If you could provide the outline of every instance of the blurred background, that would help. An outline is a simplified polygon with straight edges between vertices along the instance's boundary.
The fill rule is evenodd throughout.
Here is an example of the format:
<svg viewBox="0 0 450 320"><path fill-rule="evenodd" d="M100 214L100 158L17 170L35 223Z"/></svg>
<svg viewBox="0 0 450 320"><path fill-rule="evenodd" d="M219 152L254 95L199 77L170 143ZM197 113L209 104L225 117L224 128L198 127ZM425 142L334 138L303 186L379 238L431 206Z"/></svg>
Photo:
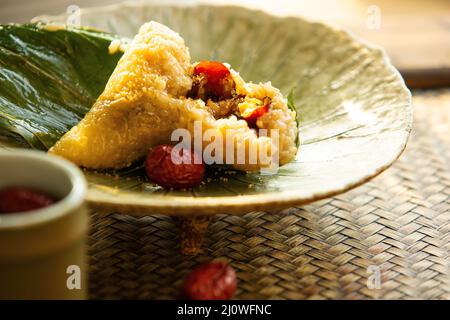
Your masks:
<svg viewBox="0 0 450 320"><path fill-rule="evenodd" d="M385 48L393 62L406 79L410 87L417 88L444 86L450 85L450 0L398 0L394 1L386 0L307 0L294 1L288 0L185 0L186 5L198 3L240 5L264 10L276 15L302 16L311 19L337 24L348 28L361 38ZM0 0L0 23L19 22L29 22L33 17L44 14L56 15L65 12L70 5L76 5L81 8L106 5L121 2L116 0ZM174 1L168 0L160 0L161 3L169 3ZM146 2L141 0L128 2Z"/></svg>

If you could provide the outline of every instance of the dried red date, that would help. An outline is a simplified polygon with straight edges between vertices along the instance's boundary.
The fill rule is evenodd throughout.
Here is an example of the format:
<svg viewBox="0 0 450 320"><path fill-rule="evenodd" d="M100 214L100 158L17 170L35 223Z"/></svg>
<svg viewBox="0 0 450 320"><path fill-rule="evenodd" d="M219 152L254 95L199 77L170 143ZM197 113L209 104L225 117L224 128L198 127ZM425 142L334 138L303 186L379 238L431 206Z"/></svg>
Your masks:
<svg viewBox="0 0 450 320"><path fill-rule="evenodd" d="M224 262L211 262L200 266L193 270L186 279L184 286L184 293L185 297L195 300L224 300L232 298L236 289L236 275L234 269Z"/></svg>
<svg viewBox="0 0 450 320"><path fill-rule="evenodd" d="M200 96L198 97L206 100L209 98L222 100L232 98L235 86L235 84L229 69L223 64L219 62L209 61L200 61L194 68L194 75L202 77L199 84L202 88L197 90Z"/></svg>
<svg viewBox="0 0 450 320"><path fill-rule="evenodd" d="M177 189L194 187L200 184L203 180L205 169L205 165L203 162L198 164L194 163L195 156L194 152L185 150L178 152L172 152L174 146L168 145L160 145L149 151L145 165L147 175L152 181L163 187Z"/></svg>
<svg viewBox="0 0 450 320"><path fill-rule="evenodd" d="M0 213L11 213L29 211L39 209L50 205L54 203L55 199L50 196L46 194L32 189L26 188L13 187L15 188L10 188L0 191Z"/></svg>

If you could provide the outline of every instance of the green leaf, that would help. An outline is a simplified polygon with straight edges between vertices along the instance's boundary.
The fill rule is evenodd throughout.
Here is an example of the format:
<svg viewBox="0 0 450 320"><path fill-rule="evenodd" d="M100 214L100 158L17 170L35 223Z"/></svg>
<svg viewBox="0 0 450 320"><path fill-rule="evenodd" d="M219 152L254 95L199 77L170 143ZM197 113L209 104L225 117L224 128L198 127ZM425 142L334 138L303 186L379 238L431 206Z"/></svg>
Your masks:
<svg viewBox="0 0 450 320"><path fill-rule="evenodd" d="M287 97L287 102L288 108L296 113L296 118L295 116L297 128L299 128L299 122L298 118L297 109L295 106L294 101L294 94L295 88L292 88ZM295 142L298 149L300 145L300 143L299 134L297 134L296 140Z"/></svg>
<svg viewBox="0 0 450 320"><path fill-rule="evenodd" d="M0 26L0 129L21 138L33 148L45 150L51 147L63 134L80 121L101 92L120 57L122 53L109 54L108 49L110 42L119 37L87 28L58 28L53 31L40 24L29 24L25 25L11 24Z"/></svg>

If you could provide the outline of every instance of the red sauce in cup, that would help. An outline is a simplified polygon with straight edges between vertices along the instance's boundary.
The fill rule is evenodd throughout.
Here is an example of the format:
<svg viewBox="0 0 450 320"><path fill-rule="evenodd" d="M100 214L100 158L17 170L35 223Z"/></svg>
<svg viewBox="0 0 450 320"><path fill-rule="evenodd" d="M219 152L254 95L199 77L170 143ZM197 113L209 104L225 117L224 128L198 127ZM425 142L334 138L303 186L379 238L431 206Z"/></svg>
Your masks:
<svg viewBox="0 0 450 320"><path fill-rule="evenodd" d="M37 190L29 188L19 187L11 187L4 189L0 190L0 213L11 213L24 212L38 209L46 207L54 203L56 199L47 194Z"/></svg>

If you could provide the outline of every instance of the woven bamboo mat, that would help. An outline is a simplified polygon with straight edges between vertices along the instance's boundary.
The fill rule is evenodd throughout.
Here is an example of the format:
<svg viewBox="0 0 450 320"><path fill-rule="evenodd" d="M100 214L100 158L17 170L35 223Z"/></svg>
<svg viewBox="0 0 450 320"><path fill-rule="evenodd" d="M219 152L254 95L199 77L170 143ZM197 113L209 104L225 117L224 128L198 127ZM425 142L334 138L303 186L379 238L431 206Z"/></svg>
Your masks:
<svg viewBox="0 0 450 320"><path fill-rule="evenodd" d="M185 275L197 264L214 259L228 260L237 271L239 280L236 299L371 299L450 299L450 90L441 91L416 93L414 100L415 110L415 126L406 151L395 165L372 181L356 189L339 196L301 207L290 208L277 213L254 212L243 216L216 216L212 222L205 240L204 253L194 258L179 255L176 224L168 217L153 216L138 218L125 215L97 213L93 215L90 240L91 258L90 291L93 299L111 298L168 299L179 297L179 288ZM378 289L366 284L374 284L378 270L382 280Z"/></svg>

